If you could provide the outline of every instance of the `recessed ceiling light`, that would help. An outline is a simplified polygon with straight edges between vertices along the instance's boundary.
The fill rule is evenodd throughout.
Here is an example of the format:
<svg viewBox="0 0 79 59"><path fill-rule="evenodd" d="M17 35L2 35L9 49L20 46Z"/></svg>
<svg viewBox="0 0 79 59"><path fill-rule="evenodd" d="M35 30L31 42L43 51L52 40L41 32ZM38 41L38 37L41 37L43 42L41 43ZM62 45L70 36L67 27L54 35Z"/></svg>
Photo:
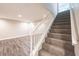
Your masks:
<svg viewBox="0 0 79 59"><path fill-rule="evenodd" d="M23 16L20 14L17 16L21 18Z"/></svg>

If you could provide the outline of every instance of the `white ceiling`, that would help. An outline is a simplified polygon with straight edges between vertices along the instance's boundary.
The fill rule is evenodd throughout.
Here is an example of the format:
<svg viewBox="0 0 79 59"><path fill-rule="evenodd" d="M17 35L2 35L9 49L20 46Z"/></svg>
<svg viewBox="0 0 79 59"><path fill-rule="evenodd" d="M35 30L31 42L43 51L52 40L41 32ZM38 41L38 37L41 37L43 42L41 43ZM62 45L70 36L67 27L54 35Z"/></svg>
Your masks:
<svg viewBox="0 0 79 59"><path fill-rule="evenodd" d="M15 3L17 4L13 3L3 3L5 4L1 3L0 4L0 18L8 19L13 20L26 21L27 22L41 20L39 19L43 18L46 14L47 16L48 10L44 8L43 4L29 3Z"/></svg>

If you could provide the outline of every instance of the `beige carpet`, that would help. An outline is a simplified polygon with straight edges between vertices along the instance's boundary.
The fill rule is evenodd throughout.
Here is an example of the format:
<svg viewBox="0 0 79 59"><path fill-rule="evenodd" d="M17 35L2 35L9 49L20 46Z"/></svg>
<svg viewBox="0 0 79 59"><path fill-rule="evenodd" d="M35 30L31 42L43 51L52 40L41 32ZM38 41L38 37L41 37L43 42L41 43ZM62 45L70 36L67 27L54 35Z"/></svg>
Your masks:
<svg viewBox="0 0 79 59"><path fill-rule="evenodd" d="M71 29L70 16L70 11L68 10L66 11L62 11L64 12L58 13L58 14L55 19L55 20L52 25L46 38L44 43L42 44L42 48L39 52L39 54L38 52L39 56L74 56L75 55L74 52L74 46L72 44L71 33Z"/></svg>
<svg viewBox="0 0 79 59"><path fill-rule="evenodd" d="M30 41L28 37L26 40L26 37L18 37L20 38L15 38L11 39L3 40L0 41L0 56L29 56L30 54Z"/></svg>

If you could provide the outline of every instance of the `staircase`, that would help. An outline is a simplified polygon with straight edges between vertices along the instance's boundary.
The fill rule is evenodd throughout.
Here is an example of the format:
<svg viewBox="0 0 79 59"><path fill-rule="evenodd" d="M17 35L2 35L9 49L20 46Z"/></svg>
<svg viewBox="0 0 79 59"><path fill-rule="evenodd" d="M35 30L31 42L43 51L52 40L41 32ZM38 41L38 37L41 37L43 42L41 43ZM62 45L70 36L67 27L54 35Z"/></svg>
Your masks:
<svg viewBox="0 0 79 59"><path fill-rule="evenodd" d="M72 45L71 34L71 30L70 17L70 11L68 10L60 13L59 12L55 19L54 23L52 25L46 38L44 44L43 42L42 48L38 53L39 56L74 56L75 55L74 52L74 47Z"/></svg>

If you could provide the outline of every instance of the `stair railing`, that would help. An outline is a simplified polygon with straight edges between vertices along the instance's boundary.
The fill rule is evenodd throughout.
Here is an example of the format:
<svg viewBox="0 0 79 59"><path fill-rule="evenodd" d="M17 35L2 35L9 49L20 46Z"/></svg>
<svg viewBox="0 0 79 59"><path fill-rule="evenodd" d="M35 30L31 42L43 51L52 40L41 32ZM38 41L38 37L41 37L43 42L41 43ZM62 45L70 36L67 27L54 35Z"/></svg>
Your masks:
<svg viewBox="0 0 79 59"><path fill-rule="evenodd" d="M46 14L48 15L42 19L43 20L39 22L39 23L33 30L30 34L31 44L31 51L30 49L31 53L30 55L32 55L32 56L36 54L36 51L40 50L39 49L40 44L41 45L44 40L49 28L50 28L51 25L53 21L52 17L53 19L52 14L48 13L50 14Z"/></svg>

